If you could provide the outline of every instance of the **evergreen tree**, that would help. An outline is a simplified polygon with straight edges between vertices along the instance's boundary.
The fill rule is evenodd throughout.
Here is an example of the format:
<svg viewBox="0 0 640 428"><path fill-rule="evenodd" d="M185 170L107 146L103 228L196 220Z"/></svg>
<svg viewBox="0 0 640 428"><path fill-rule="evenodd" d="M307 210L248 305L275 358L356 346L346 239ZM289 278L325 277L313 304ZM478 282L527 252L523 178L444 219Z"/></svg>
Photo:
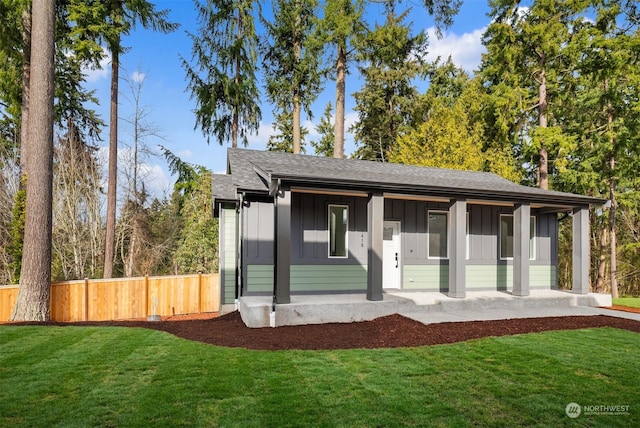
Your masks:
<svg viewBox="0 0 640 428"><path fill-rule="evenodd" d="M55 10L54 3L46 0L33 0L32 39L31 49L33 53L30 87L29 145L26 169L27 174L24 246L22 257L22 271L18 296L11 321L48 321L50 316L49 300L50 296L51 267L52 193L53 123L55 31Z"/></svg>
<svg viewBox="0 0 640 428"><path fill-rule="evenodd" d="M618 293L618 273L631 272L627 279L632 282L638 260L637 251L639 247L635 233L628 234L627 230L633 230L640 221L637 205L640 195L637 172L640 167L640 52L640 26L635 2L617 0L598 5L596 20L580 20L575 26L575 34L568 48L577 60L577 71L575 79L576 99L575 107L567 113L567 122L575 134L579 136L581 144L572 155L572 164L569 172L561 177L563 188L573 191L583 191L609 198L607 213L594 221L599 228L599 248L593 252L600 256L598 262L598 273L595 283L596 290L603 291L605 282L607 239L609 243L609 283L612 295L616 297ZM619 266L618 259L618 237L628 258ZM618 228L619 219L625 222L628 227Z"/></svg>
<svg viewBox="0 0 640 428"><path fill-rule="evenodd" d="M569 79L573 68L565 51L570 39L570 31L577 14L583 11L586 1L546 0L537 0L529 8L521 7L520 0L492 0L490 14L492 22L485 34L483 42L487 48L487 53L483 58L481 73L485 82L490 86L493 96L500 100L494 103L500 107L495 111L498 115L496 125L507 129L505 137L518 147L524 163L535 165L535 182L546 190L549 186L549 175L563 168L567 157L575 146L575 140L565 133L556 113L558 106L570 96L563 88L563 82Z"/></svg>
<svg viewBox="0 0 640 428"><path fill-rule="evenodd" d="M363 17L364 0L327 0L324 6L324 16L319 25L319 37L322 42L333 47L335 51L334 56L329 60L335 68L336 95L335 104L336 102L334 128L333 157L344 158L344 152L346 77L348 71L353 50L351 40L362 36L366 28Z"/></svg>
<svg viewBox="0 0 640 428"><path fill-rule="evenodd" d="M270 136L266 147L268 151L284 152L289 153L294 153L293 126L292 113L288 112L280 112L276 114L275 120L272 126L275 132ZM298 153L305 153L306 151L304 139L308 132L307 128L300 128L301 140L300 147Z"/></svg>
<svg viewBox="0 0 640 428"><path fill-rule="evenodd" d="M336 140L334 137L334 127L331 122L332 118L332 104L329 102L326 107L323 115L320 120L320 123L317 130L320 135L320 139L317 141L311 141L311 144L317 156L332 157L337 157L334 148L334 144Z"/></svg>
<svg viewBox="0 0 640 428"><path fill-rule="evenodd" d="M387 12L385 25L378 25L357 43L359 59L363 65L359 67L365 79L363 88L354 94L356 105L355 109L360 117L351 129L355 132L355 139L358 146L355 156L362 159L378 160L385 161L398 136L415 125L414 120L415 102L419 94L412 82L415 77L424 77L428 69L423 57L426 52L427 40L425 32L414 36L410 35L410 27L402 23L410 11L396 15L392 2L385 5Z"/></svg>
<svg viewBox="0 0 640 428"><path fill-rule="evenodd" d="M292 149L293 153L301 153L303 130L301 124L301 113L303 109L311 119L312 113L309 106L319 95L322 72L320 65L320 46L313 36L316 24L315 12L317 4L316 0L278 0L273 3L273 22L262 19L268 36L262 46L267 98L274 106L274 115L277 119L277 127L280 132L291 132ZM284 135L284 140L290 138ZM290 124L283 122L290 120Z"/></svg>
<svg viewBox="0 0 640 428"><path fill-rule="evenodd" d="M122 37L128 35L138 22L144 27L165 33L175 30L178 26L167 21L168 10L157 11L152 3L145 0L107 0L103 2L93 2L86 5L98 8L92 16L94 26L88 26L86 30L80 28L87 40L99 41L104 40L111 55L111 71L109 135L109 158L107 188L107 213L105 237L105 254L103 275L106 279L112 277L113 271L113 260L115 248L116 210L117 164L118 124L118 108L120 55L127 50L121 43ZM75 0L80 2L76 5L81 8L84 2Z"/></svg>
<svg viewBox="0 0 640 428"><path fill-rule="evenodd" d="M205 4L195 1L200 27L197 34L189 34L193 42L192 58L198 64L194 68L185 59L181 60L186 72L192 99L196 100L196 126L201 128L208 142L212 136L221 144L230 140L233 147L237 147L239 139L246 146L248 133L258 132L261 115L259 104L259 91L256 78L258 40L254 26L253 9L256 3L246 0L207 0Z"/></svg>

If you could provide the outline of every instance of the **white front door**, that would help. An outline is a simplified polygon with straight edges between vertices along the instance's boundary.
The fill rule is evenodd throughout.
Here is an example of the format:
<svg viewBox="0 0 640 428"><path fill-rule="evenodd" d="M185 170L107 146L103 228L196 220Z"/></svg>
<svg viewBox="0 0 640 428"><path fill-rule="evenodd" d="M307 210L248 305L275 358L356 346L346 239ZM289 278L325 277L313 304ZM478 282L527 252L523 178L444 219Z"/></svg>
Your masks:
<svg viewBox="0 0 640 428"><path fill-rule="evenodd" d="M401 226L400 222L394 221L385 221L383 227L383 288L401 288Z"/></svg>

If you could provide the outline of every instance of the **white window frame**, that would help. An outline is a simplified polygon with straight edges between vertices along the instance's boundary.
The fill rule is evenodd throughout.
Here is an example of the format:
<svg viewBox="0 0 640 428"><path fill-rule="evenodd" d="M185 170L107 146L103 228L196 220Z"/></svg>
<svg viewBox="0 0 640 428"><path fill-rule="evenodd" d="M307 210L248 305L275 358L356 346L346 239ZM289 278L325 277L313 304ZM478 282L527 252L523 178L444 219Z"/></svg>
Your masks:
<svg viewBox="0 0 640 428"><path fill-rule="evenodd" d="M536 260L536 243L537 221L537 217L531 214L530 219L530 224L529 249L530 255L529 260ZM509 257L502 257L502 231L501 226L503 217L511 217L513 220L514 214L500 214L498 229L498 242L499 260L513 260L513 256ZM533 225L533 231L531 231L531 225ZM515 229L514 232L515 235Z"/></svg>
<svg viewBox="0 0 640 428"><path fill-rule="evenodd" d="M339 204L329 204L327 211L328 218L327 237L327 244L328 253L327 251L328 258L345 259L349 257L349 247L348 243L349 231L349 205ZM333 207L338 208L344 208L346 211L346 226L344 243L345 249L345 256L331 255L331 213Z"/></svg>
<svg viewBox="0 0 640 428"><path fill-rule="evenodd" d="M427 210L427 253L428 259L439 260L449 260L450 239L451 235L449 228L450 228L449 211L443 210ZM430 256L430 225L429 218L431 213L438 214L444 214L446 219L446 225L445 230L447 234L446 240L447 244L446 252L446 256Z"/></svg>
<svg viewBox="0 0 640 428"><path fill-rule="evenodd" d="M470 260L470 214L467 210L466 215L466 260Z"/></svg>

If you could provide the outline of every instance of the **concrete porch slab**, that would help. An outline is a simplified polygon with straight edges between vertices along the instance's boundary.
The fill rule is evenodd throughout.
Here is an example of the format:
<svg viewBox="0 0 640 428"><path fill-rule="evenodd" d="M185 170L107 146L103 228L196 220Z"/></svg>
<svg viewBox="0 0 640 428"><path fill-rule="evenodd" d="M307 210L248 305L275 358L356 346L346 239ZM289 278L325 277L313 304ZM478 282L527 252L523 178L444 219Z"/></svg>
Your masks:
<svg viewBox="0 0 640 428"><path fill-rule="evenodd" d="M594 315L593 308L611 305L611 296L593 293L581 295L565 291L549 290L532 290L529 296L514 296L508 292L490 291L467 292L465 298L452 298L438 292L420 292L386 291L382 301L369 301L364 294L312 295L293 295L289 304L276 305L274 315L271 314L272 296L258 296L240 297L239 308L243 320L248 327L260 327L366 321L397 313L424 323L448 322L478 320L577 315Z"/></svg>

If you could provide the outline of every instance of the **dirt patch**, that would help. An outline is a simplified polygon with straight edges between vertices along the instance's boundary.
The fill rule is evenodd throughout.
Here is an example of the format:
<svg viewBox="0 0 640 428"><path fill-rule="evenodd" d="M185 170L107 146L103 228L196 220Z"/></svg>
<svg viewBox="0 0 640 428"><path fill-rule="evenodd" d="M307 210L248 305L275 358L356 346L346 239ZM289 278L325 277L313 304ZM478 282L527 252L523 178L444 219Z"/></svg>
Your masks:
<svg viewBox="0 0 640 428"><path fill-rule="evenodd" d="M319 325L285 326L274 328L249 328L244 325L238 312L234 312L217 318L153 322L137 321L84 322L80 323L28 323L28 324L68 326L107 326L140 327L164 331L186 339L220 346L237 347L260 350L286 350L293 349L316 350L367 348L407 347L451 343L492 336L499 336L556 330L608 327L624 329L640 333L640 322L626 319L606 316L580 316L514 319L489 321L453 322L426 325L396 314L365 322L343 323L332 323Z"/></svg>

